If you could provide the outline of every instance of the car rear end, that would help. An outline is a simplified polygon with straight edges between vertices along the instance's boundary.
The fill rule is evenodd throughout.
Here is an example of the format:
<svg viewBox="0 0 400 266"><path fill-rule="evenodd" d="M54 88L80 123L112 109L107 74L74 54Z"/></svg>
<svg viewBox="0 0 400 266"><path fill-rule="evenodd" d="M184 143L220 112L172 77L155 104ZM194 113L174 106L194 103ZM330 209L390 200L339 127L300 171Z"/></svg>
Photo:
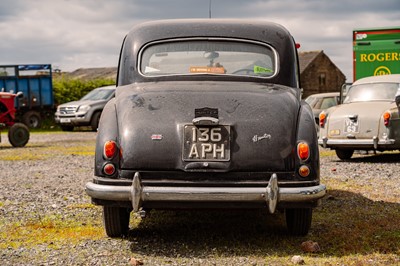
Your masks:
<svg viewBox="0 0 400 266"><path fill-rule="evenodd" d="M232 207L241 205L237 202L266 206L267 201L260 192L266 189L271 178L274 173L282 187L303 186L318 186L319 178L316 144L298 140L296 131L287 128L296 128L299 117L299 103L289 88L276 86L266 87L261 85L228 83L203 83L197 86L185 83L168 83L164 85L122 88L124 92L116 101L117 117L130 117L120 122L117 126L122 133L117 144L120 150L115 168L121 170L112 174L111 178L121 176L132 180L137 172L143 187L174 187L183 191L185 187L231 187L238 191L242 188L261 188L256 192L258 200L225 197L204 199L212 204L203 203L201 198L193 199L189 198L194 193L186 193L187 201L180 196L181 200L208 207L216 206L214 201L220 202L221 207L227 201ZM175 201L171 198L167 204L154 200L150 192L142 194L143 202L134 208L145 207L174 207L180 200ZM96 156L100 163L104 162L103 153ZM104 170L96 175L104 175Z"/></svg>
<svg viewBox="0 0 400 266"><path fill-rule="evenodd" d="M396 93L399 91L399 83L392 77L371 77L357 82L351 87L343 104L337 107L331 108L320 114L320 135L319 144L326 148L335 149L340 159L349 159L354 150L376 150L380 151L397 149L400 147L399 138L399 132L398 128L400 124L399 113L394 101Z"/></svg>
<svg viewBox="0 0 400 266"><path fill-rule="evenodd" d="M127 226L127 212L153 209L178 208L263 208L272 213L279 209L285 210L289 231L295 234L306 234L311 224L312 210L326 193L326 187L319 182L319 157L314 118L310 106L300 99L297 56L293 39L280 25L226 20L176 20L146 23L131 31L125 39L121 52L116 98L106 104L100 122L96 145L95 178L85 186L94 203L103 206L107 235L118 236Z"/></svg>
<svg viewBox="0 0 400 266"><path fill-rule="evenodd" d="M292 89L284 86L246 83L203 82L197 86L190 82L165 82L161 84L139 84L120 88L121 94L107 106L100 122L97 145L94 182L88 184L86 190L96 204L107 206L115 205L135 211L145 211L150 209L215 208L263 208L272 213L279 209L296 216L296 225L289 229L296 234L306 234L310 225L312 208L316 207L326 192L325 186L319 183L319 156L311 110L307 104L301 105ZM118 138L112 132L102 133L105 126L112 131L119 129ZM102 125L105 120L115 121L115 124ZM309 122L299 129L299 120ZM112 117L124 117L118 121ZM306 216L305 222L299 216ZM116 112L108 112L109 107Z"/></svg>

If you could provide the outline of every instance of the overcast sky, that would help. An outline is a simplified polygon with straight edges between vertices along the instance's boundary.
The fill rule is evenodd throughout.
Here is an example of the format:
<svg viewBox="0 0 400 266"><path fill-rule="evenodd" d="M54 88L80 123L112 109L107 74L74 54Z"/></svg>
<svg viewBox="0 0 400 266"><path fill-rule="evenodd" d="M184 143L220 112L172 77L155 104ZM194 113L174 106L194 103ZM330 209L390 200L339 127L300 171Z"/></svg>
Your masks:
<svg viewBox="0 0 400 266"><path fill-rule="evenodd" d="M48 63L64 71L72 71L80 68L117 66L119 50L125 35L134 24L149 20L179 18L209 18L209 0L0 0L0 64L25 64ZM227 0L211 0L211 17L216 18L238 18L263 19L281 24L287 28L301 46L300 51L323 50L346 76L348 81L352 82L352 29L359 28L400 26L400 0Z"/></svg>

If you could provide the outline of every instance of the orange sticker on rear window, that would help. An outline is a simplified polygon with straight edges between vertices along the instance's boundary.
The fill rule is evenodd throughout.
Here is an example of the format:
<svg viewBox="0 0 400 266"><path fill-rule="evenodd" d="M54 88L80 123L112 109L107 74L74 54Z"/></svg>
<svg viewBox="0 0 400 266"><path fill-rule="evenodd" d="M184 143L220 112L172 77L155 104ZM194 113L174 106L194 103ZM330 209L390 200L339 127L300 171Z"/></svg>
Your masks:
<svg viewBox="0 0 400 266"><path fill-rule="evenodd" d="M224 68L225 67L216 67L198 66L193 66L195 67L190 67L190 73L210 73L225 74L226 72Z"/></svg>

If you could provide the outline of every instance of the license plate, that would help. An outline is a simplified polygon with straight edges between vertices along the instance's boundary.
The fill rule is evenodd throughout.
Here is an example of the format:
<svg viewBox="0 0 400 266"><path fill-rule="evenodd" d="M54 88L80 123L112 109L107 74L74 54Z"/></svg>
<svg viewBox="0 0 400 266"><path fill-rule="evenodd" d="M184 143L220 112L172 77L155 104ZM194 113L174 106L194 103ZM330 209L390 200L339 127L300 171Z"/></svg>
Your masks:
<svg viewBox="0 0 400 266"><path fill-rule="evenodd" d="M199 126L185 125L184 129L183 160L188 161L230 161L230 126Z"/></svg>
<svg viewBox="0 0 400 266"><path fill-rule="evenodd" d="M71 121L71 119L69 118L60 118L60 123L70 123Z"/></svg>
<svg viewBox="0 0 400 266"><path fill-rule="evenodd" d="M347 133L358 133L359 131L359 121L357 120L355 120L348 118L345 119L344 132Z"/></svg>

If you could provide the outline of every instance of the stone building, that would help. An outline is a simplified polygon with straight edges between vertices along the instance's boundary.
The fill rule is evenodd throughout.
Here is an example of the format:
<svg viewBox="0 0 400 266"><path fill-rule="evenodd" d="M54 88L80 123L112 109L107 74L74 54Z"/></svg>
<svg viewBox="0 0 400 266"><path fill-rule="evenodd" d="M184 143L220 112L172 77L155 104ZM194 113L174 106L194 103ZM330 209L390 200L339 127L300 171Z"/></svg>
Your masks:
<svg viewBox="0 0 400 266"><path fill-rule="evenodd" d="M303 98L316 93L335 92L339 92L342 85L346 81L346 77L341 71L329 58L323 51L310 51L306 52L299 52L300 71L300 75L301 85L303 89Z"/></svg>

